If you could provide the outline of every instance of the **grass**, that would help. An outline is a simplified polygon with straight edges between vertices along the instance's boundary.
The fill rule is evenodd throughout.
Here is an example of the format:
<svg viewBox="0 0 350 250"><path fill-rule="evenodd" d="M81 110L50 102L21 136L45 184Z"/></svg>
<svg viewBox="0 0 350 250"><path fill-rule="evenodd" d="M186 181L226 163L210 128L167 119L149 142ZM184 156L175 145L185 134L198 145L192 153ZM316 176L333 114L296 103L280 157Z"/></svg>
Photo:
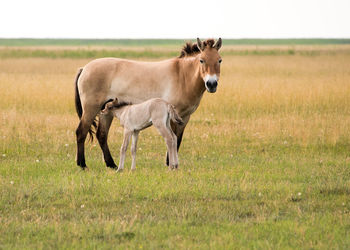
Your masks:
<svg viewBox="0 0 350 250"><path fill-rule="evenodd" d="M74 132L78 122L73 103L74 79L76 69L91 60L82 58L3 58L0 62L0 120L0 248L23 249L51 248L88 249L130 248L147 249L167 248L260 249L290 248L315 249L350 249L350 80L350 56L346 51L321 46L321 54L267 55L225 55L218 92L214 94L205 93L201 104L188 125L180 152L180 171L170 172L164 167L165 144L152 127L140 134L136 173L126 170L120 174L105 168L101 158L101 151L95 141L86 145L86 156L90 172L82 172L75 164L75 139ZM109 141L115 160L118 160L122 129L115 121L111 129ZM129 156L125 167L130 167L131 160Z"/></svg>
<svg viewBox="0 0 350 250"><path fill-rule="evenodd" d="M0 47L0 59L15 58L54 58L52 59L63 58L88 59L106 57L133 58L153 59L175 57L180 55L181 45L167 46L161 46L157 47L156 45L150 46L136 47L132 45L124 46L65 46L44 46L40 47L32 46ZM307 56L336 55L350 54L350 47L347 43L340 45L281 45L277 46L263 45L256 46L250 45L239 46L233 45L226 45L221 54L223 56L284 56L284 55L291 56L298 55Z"/></svg>
<svg viewBox="0 0 350 250"><path fill-rule="evenodd" d="M137 47L144 46L181 46L185 40L188 41L194 39L45 39L23 38L0 38L0 46L133 46ZM342 44L350 44L350 39L346 38L334 39L311 38L307 39L224 39L226 45L300 45L319 45Z"/></svg>

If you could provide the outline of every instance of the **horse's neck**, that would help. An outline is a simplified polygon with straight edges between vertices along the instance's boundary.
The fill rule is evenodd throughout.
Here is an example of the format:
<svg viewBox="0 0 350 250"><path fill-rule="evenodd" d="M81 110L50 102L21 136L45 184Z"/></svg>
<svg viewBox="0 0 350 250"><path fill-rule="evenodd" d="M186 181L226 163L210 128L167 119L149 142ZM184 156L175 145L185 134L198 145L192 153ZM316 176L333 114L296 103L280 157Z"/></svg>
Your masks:
<svg viewBox="0 0 350 250"><path fill-rule="evenodd" d="M202 98L205 88L204 82L200 75L200 71L199 62L198 58L194 57L179 59L179 82L182 83L178 85L182 88L181 92L185 93L181 98L188 104L197 106Z"/></svg>
<svg viewBox="0 0 350 250"><path fill-rule="evenodd" d="M185 82L188 87L196 89L203 90L204 92L205 88L201 83L203 81L200 76L199 67L199 63L197 57L188 57L190 58L179 59L180 68L179 72L180 76L180 78L184 79Z"/></svg>

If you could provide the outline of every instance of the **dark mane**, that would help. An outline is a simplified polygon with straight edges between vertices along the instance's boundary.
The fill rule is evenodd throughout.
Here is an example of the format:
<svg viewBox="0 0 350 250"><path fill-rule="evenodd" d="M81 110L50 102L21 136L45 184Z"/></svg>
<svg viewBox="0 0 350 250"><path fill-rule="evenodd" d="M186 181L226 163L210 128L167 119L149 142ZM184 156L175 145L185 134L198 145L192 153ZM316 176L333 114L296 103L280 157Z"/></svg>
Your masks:
<svg viewBox="0 0 350 250"><path fill-rule="evenodd" d="M183 58L187 56L194 56L201 52L200 51L197 45L197 43L192 44L191 42L187 42L182 49L179 58ZM208 47L206 46L212 47L215 43L214 39L208 39L204 41L202 41L204 47Z"/></svg>
<svg viewBox="0 0 350 250"><path fill-rule="evenodd" d="M118 102L118 103L113 105L113 108L117 109L128 105L132 105L132 103L128 102ZM114 101L112 100L114 99L110 99L104 103L101 108L101 110L104 110L107 104Z"/></svg>
<svg viewBox="0 0 350 250"><path fill-rule="evenodd" d="M192 44L191 42L187 42L184 46L179 57L180 58L182 58L188 56L193 56L199 53L200 51L197 45L198 44Z"/></svg>
<svg viewBox="0 0 350 250"><path fill-rule="evenodd" d="M113 108L116 109L126 106L131 105L133 105L129 102L118 102L118 103L113 105Z"/></svg>
<svg viewBox="0 0 350 250"><path fill-rule="evenodd" d="M205 41L203 41L204 47L209 46L209 47L213 47L215 43L215 40L213 39L208 39Z"/></svg>

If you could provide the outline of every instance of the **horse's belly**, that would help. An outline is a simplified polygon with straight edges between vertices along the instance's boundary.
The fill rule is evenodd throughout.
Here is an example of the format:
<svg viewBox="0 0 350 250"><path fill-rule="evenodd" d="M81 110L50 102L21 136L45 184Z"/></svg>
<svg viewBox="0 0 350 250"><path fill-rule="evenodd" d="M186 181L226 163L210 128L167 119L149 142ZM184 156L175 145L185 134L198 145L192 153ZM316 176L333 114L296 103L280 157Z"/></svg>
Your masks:
<svg viewBox="0 0 350 250"><path fill-rule="evenodd" d="M134 81L127 79L118 78L113 80L108 95L108 99L112 99L116 98L116 97L122 101L125 101L135 103L139 103L148 100L152 98L162 98L167 100L170 90L170 83L162 81L154 82L145 81L143 82L138 80Z"/></svg>

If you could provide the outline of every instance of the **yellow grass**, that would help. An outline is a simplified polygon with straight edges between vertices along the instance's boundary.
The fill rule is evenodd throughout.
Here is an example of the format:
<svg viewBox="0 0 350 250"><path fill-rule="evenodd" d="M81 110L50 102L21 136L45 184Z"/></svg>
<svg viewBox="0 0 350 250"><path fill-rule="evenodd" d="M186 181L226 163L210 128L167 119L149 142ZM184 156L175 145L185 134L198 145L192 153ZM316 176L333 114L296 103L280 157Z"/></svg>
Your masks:
<svg viewBox="0 0 350 250"><path fill-rule="evenodd" d="M193 116L189 128L197 126L205 126L198 121L218 121L198 131L201 133L234 134L244 134L253 138L257 138L256 142L267 140L271 138L288 137L296 143L303 145L319 142L335 144L343 138L349 138L350 101L350 56L346 55L307 57L299 56L233 56L224 58L222 73L217 94L213 95L206 93L198 111ZM85 64L90 60L54 59L6 59L0 61L0 87L1 97L0 104L2 120L7 125L1 127L1 134L11 137L11 133L20 133L24 136L32 129L40 127L55 134L56 127L66 128L72 134L77 124L77 118L75 113L73 100L74 92L74 79L77 68ZM19 128L14 131L11 124ZM197 134L198 129L189 131Z"/></svg>

